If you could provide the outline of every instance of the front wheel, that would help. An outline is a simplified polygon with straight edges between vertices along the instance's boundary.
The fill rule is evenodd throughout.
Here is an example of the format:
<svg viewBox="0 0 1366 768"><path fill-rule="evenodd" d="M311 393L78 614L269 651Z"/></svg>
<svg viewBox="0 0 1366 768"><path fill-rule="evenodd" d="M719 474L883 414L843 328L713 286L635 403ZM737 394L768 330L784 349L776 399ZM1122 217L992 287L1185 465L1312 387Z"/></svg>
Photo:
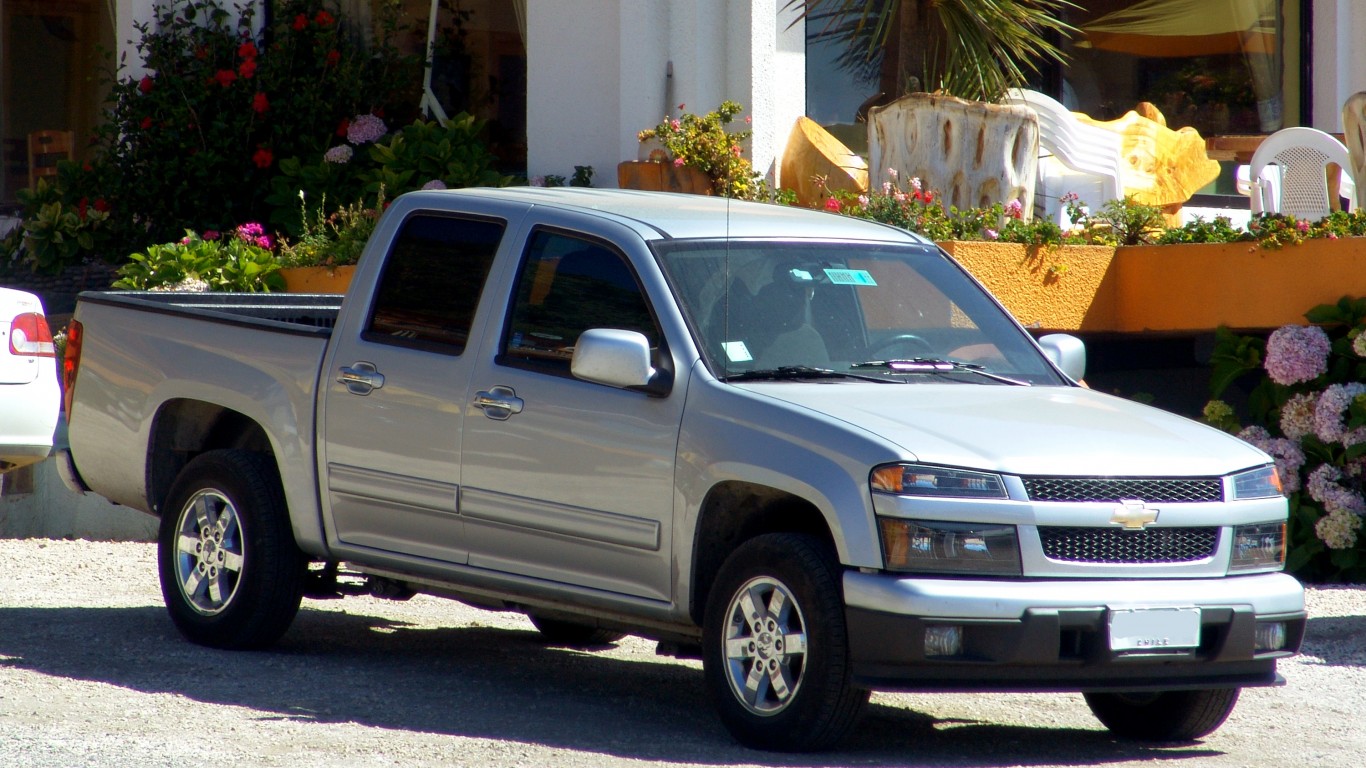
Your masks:
<svg viewBox="0 0 1366 768"><path fill-rule="evenodd" d="M255 649L271 645L286 631L300 607L307 562L294 540L275 465L260 455L240 450L221 450L204 453L189 462L174 482L162 512L158 544L158 562L163 598L173 623L186 638L201 645L229 649Z"/></svg>
<svg viewBox="0 0 1366 768"><path fill-rule="evenodd" d="M1085 693L1084 697L1093 714L1111 731L1120 737L1148 741L1188 741L1203 737L1219 728L1231 713L1238 699L1240 688L1206 690L1118 693Z"/></svg>
<svg viewBox="0 0 1366 768"><path fill-rule="evenodd" d="M723 564L709 595L704 622L703 662L706 681L721 720L737 741L751 748L793 752L824 749L838 742L856 722L869 695L852 684L839 566L828 546L811 536L784 533L763 535L741 545Z"/></svg>

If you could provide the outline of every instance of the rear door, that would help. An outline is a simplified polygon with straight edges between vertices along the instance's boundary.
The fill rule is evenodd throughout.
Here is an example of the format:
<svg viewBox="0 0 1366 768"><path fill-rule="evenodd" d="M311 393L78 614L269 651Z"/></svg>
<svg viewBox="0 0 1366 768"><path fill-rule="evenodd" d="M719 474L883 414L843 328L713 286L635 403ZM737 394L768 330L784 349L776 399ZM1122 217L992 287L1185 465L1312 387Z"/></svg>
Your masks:
<svg viewBox="0 0 1366 768"><path fill-rule="evenodd" d="M456 503L460 478L460 437L481 318L479 311L482 291L511 218L525 206L490 206L486 215L457 215L415 210L400 224L362 323L338 330L323 381L321 475L331 543L340 552L357 549L378 550L451 563L465 563L467 549Z"/></svg>

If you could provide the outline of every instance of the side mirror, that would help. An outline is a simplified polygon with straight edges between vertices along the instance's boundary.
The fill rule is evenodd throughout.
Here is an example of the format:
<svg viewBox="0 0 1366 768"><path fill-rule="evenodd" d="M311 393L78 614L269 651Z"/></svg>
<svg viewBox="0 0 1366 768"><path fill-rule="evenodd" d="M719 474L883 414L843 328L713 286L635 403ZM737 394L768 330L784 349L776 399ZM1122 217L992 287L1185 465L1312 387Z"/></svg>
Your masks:
<svg viewBox="0 0 1366 768"><path fill-rule="evenodd" d="M1049 334L1039 338L1038 342L1046 357L1073 381L1080 382L1084 377L1086 370L1086 352L1084 344L1079 338L1066 334Z"/></svg>
<svg viewBox="0 0 1366 768"><path fill-rule="evenodd" d="M616 329L595 328L584 331L577 340L571 362L571 372L576 378L617 388L643 388L650 385L656 374L656 370L651 364L651 355L648 339L639 332Z"/></svg>

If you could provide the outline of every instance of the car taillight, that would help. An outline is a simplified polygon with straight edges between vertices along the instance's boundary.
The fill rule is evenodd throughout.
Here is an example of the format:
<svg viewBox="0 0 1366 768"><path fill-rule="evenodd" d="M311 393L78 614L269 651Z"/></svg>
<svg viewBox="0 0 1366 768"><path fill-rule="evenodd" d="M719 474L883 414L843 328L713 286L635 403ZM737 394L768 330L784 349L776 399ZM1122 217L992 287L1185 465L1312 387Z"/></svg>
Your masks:
<svg viewBox="0 0 1366 768"><path fill-rule="evenodd" d="M63 407L64 413L70 414L75 382L79 367L83 337L83 326L79 321L73 320L68 324L65 348L62 364Z"/></svg>
<svg viewBox="0 0 1366 768"><path fill-rule="evenodd" d="M36 357L55 357L55 348L50 330L44 316L38 313L25 313L17 316L12 320L9 342L9 351L12 355Z"/></svg>

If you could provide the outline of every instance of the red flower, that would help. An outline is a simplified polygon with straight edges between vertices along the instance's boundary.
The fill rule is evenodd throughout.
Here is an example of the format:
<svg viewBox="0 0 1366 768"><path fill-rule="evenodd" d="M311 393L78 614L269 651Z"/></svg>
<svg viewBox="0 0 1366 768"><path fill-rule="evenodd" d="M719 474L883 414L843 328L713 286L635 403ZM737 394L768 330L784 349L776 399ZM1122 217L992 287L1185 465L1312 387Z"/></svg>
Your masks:
<svg viewBox="0 0 1366 768"><path fill-rule="evenodd" d="M141 129L146 130L152 127L153 123L153 119L149 116L143 118L140 124Z"/></svg>
<svg viewBox="0 0 1366 768"><path fill-rule="evenodd" d="M98 198L93 202L93 207L100 212L107 212L110 210L110 206L104 198Z"/></svg>
<svg viewBox="0 0 1366 768"><path fill-rule="evenodd" d="M269 103L266 94L262 92L257 92L253 98L252 109L259 114L264 114L269 108Z"/></svg>
<svg viewBox="0 0 1366 768"><path fill-rule="evenodd" d="M88 208L88 197L83 197L78 200L77 206L78 210L78 216L81 220L85 220L87 218Z"/></svg>
<svg viewBox="0 0 1366 768"><path fill-rule="evenodd" d="M824 206L827 211L838 212L841 210L841 206L838 200L833 197L829 197L825 202Z"/></svg>
<svg viewBox="0 0 1366 768"><path fill-rule="evenodd" d="M139 82L138 87L139 91L143 94L148 94L154 89L154 79L150 76L143 76Z"/></svg>
<svg viewBox="0 0 1366 768"><path fill-rule="evenodd" d="M327 27L335 22L335 18L326 10L319 10L314 18L314 22L320 27Z"/></svg>
<svg viewBox="0 0 1366 768"><path fill-rule="evenodd" d="M325 58L327 66L336 66L340 60L341 56L338 50L332 50L327 53Z"/></svg>
<svg viewBox="0 0 1366 768"><path fill-rule="evenodd" d="M248 59L239 66L238 72L243 79L250 79L253 77L257 67L256 61L253 59Z"/></svg>
<svg viewBox="0 0 1366 768"><path fill-rule="evenodd" d="M224 88L230 87L237 78L237 74L233 70L227 69L218 70L214 77L215 81Z"/></svg>
<svg viewBox="0 0 1366 768"><path fill-rule="evenodd" d="M253 42L247 41L240 45L237 52L239 57L245 60L252 60L256 58L258 54L258 50Z"/></svg>
<svg viewBox="0 0 1366 768"><path fill-rule="evenodd" d="M347 135L350 123L349 119L343 118L339 123L335 133L339 137L346 137Z"/></svg>
<svg viewBox="0 0 1366 768"><path fill-rule="evenodd" d="M255 152L252 158L253 163L259 168L265 169L270 167L273 163L273 153L268 149L262 147Z"/></svg>
<svg viewBox="0 0 1366 768"><path fill-rule="evenodd" d="M302 14L297 14L292 24L292 29L295 31L302 31L308 26L308 19L306 15Z"/></svg>
<svg viewBox="0 0 1366 768"><path fill-rule="evenodd" d="M202 46L197 46L194 52L194 55L197 60L203 60L207 58L208 54L207 47L200 45Z"/></svg>

